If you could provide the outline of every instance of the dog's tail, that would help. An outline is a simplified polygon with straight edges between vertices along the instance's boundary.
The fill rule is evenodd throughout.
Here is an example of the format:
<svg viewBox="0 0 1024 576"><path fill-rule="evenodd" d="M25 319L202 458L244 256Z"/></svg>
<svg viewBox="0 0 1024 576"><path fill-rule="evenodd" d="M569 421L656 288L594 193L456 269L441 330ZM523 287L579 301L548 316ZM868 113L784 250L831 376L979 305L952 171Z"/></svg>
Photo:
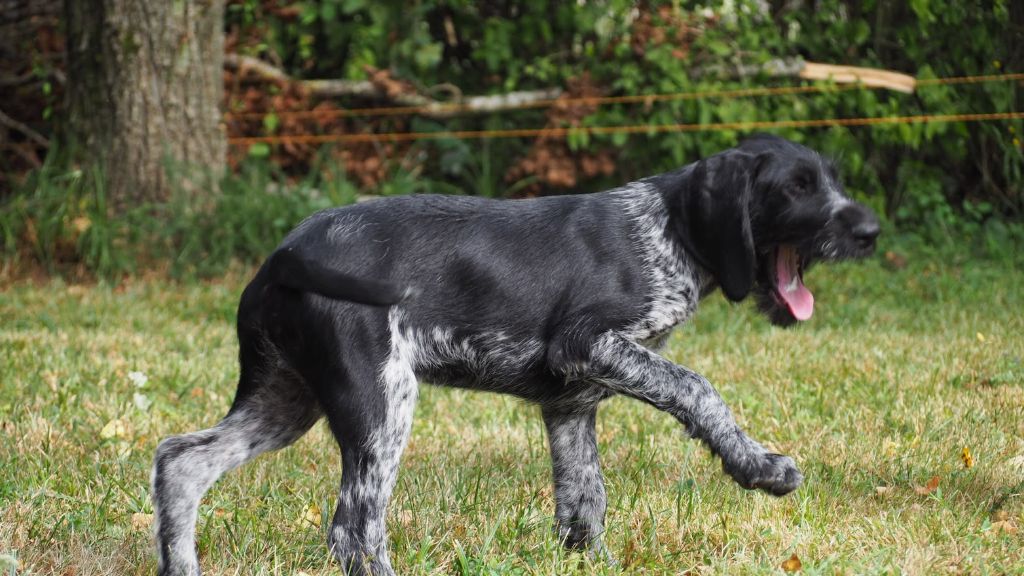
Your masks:
<svg viewBox="0 0 1024 576"><path fill-rule="evenodd" d="M314 259L308 258L291 248L279 248L268 258L267 267L271 283L299 291L315 293L328 298L375 306L388 306L396 304L413 295L413 289L390 282L353 276L328 267Z"/></svg>

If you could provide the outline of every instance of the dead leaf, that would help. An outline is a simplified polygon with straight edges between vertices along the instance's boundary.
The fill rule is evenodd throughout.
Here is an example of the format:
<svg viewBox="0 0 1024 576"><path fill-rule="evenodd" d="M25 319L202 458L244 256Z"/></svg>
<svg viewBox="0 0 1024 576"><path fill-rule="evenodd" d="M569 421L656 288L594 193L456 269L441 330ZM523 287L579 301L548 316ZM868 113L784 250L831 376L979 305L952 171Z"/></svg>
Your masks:
<svg viewBox="0 0 1024 576"><path fill-rule="evenodd" d="M1024 454L1021 454L1007 461L1007 464L1012 468L1020 472L1024 472Z"/></svg>
<svg viewBox="0 0 1024 576"><path fill-rule="evenodd" d="M904 256L892 251L887 251L885 254L885 261L892 269L901 270L907 266L907 258Z"/></svg>
<svg viewBox="0 0 1024 576"><path fill-rule="evenodd" d="M80 234L88 230L91 226L91 220L87 217L83 216L79 216L72 220L71 225L74 230Z"/></svg>
<svg viewBox="0 0 1024 576"><path fill-rule="evenodd" d="M940 479L939 476L935 475L929 480L925 486L921 487L914 487L915 492L920 495L928 495L934 492L938 487Z"/></svg>
<svg viewBox="0 0 1024 576"><path fill-rule="evenodd" d="M301 525L309 524L315 527L319 527L321 519L321 511L316 503L311 503L297 523Z"/></svg>
<svg viewBox="0 0 1024 576"><path fill-rule="evenodd" d="M126 422L120 419L112 419L100 430L100 437L104 439L113 439L126 436L128 428Z"/></svg>
<svg viewBox="0 0 1024 576"><path fill-rule="evenodd" d="M782 569L787 572L795 572L801 570L803 564L795 552L791 557L782 563L781 566Z"/></svg>
<svg viewBox="0 0 1024 576"><path fill-rule="evenodd" d="M411 510L403 509L398 512L398 521L403 527L408 528L412 523L414 519L414 514Z"/></svg>
<svg viewBox="0 0 1024 576"><path fill-rule="evenodd" d="M29 218L25 220L24 230L23 234L26 241L27 245L35 245L38 241L38 233L33 219Z"/></svg>
<svg viewBox="0 0 1024 576"><path fill-rule="evenodd" d="M997 533L1002 532L1009 534L1016 534L1018 529L1012 521L1008 520L1000 520L1002 521L993 522L991 526L993 532Z"/></svg>
<svg viewBox="0 0 1024 576"><path fill-rule="evenodd" d="M635 560L636 548L636 544L634 539L631 538L627 540L623 556L622 564L623 568L630 566Z"/></svg>
<svg viewBox="0 0 1024 576"><path fill-rule="evenodd" d="M138 530L148 530L153 522L153 514L137 513L133 513L130 518L130 523L132 527Z"/></svg>
<svg viewBox="0 0 1024 576"><path fill-rule="evenodd" d="M968 447L964 446L961 452L961 459L963 463L965 468L969 469L973 467L974 463L974 459Z"/></svg>
<svg viewBox="0 0 1024 576"><path fill-rule="evenodd" d="M893 489L891 486L876 486L876 495L880 496L884 496L890 494Z"/></svg>
<svg viewBox="0 0 1024 576"><path fill-rule="evenodd" d="M553 498L553 491L552 487L548 485L545 485L536 491L536 496L546 502L550 502Z"/></svg>

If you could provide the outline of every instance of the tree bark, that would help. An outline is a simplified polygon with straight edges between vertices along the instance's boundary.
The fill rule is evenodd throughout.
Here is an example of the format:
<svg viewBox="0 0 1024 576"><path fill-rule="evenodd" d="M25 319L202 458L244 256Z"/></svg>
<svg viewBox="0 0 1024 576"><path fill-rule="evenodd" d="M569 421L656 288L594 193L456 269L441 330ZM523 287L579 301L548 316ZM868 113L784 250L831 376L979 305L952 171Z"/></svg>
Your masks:
<svg viewBox="0 0 1024 576"><path fill-rule="evenodd" d="M75 152L103 167L109 203L118 211L143 202L167 200L173 188L166 169L173 167L174 185L182 184L188 193L215 194L217 179L225 165L226 140L219 107L222 99L223 25L224 0L65 0L68 67L68 135Z"/></svg>

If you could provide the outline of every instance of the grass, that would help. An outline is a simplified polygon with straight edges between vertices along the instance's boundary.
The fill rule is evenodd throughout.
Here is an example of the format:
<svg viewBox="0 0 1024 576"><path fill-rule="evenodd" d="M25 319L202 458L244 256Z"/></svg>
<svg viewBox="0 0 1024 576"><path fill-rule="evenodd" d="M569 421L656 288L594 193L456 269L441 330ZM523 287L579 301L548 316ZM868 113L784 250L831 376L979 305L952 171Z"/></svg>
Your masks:
<svg viewBox="0 0 1024 576"><path fill-rule="evenodd" d="M665 355L709 376L753 436L796 458L808 480L799 491L781 499L744 491L731 482L701 446L684 438L673 419L635 402L614 398L602 406L598 427L609 498L606 542L623 568L591 564L582 556L561 551L551 532L553 505L545 435L536 408L510 398L424 386L389 516L393 562L400 574L769 574L796 553L805 573L1024 574L1024 268L983 261L955 265L913 256L905 268L894 269L880 256L862 264L815 268L807 279L819 302L815 318L791 331L772 328L748 306L728 306L718 294L708 299L694 321L675 333ZM161 437L212 425L228 408L237 374L233 311L245 278L239 275L210 282L131 281L117 286L20 282L0 292L0 574L152 574L155 569L149 530L148 474L153 450ZM207 574L336 574L323 542L341 470L337 447L322 423L292 448L261 458L219 481L201 506L198 532L201 561ZM138 371L149 379L141 388L128 374ZM968 469L961 458L966 446L975 461Z"/></svg>
<svg viewBox="0 0 1024 576"><path fill-rule="evenodd" d="M64 152L51 153L41 168L29 174L13 193L0 199L0 279L36 270L61 277L115 279L157 269L164 275L180 279L222 276L238 262L256 266L298 222L316 210L355 202L358 190L341 169L330 165L303 180L292 182L269 162L247 161L219 179L219 193L207 197L185 189L180 182L205 180L210 176L187 166L169 166L168 178L175 186L166 201L137 203L113 212L103 172L94 166L69 168ZM422 183L415 182L412 176L405 174L391 182L388 192L396 194L421 191Z"/></svg>

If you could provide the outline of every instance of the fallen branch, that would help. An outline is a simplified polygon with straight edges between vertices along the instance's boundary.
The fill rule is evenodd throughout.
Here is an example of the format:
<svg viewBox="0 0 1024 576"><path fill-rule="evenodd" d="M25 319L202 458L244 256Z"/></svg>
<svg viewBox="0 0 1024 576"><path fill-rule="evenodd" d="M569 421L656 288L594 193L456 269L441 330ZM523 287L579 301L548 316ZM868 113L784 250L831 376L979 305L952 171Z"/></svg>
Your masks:
<svg viewBox="0 0 1024 576"><path fill-rule="evenodd" d="M0 148L6 149L10 150L25 160L28 164L34 168L38 168L42 167L42 161L35 155L34 151L25 150L23 147L13 143L7 142L0 142ZM2 179L2 174L0 174L0 179Z"/></svg>
<svg viewBox="0 0 1024 576"><path fill-rule="evenodd" d="M711 65L691 70L689 76L693 78L716 77L726 79L743 79L755 76L784 77L798 77L805 64L801 57L773 59L761 64L751 64L739 63L734 65L722 64Z"/></svg>
<svg viewBox="0 0 1024 576"><path fill-rule="evenodd" d="M866 86L871 87L883 88L904 93L913 93L916 88L916 79L910 75L880 69L806 62L799 74L800 78L811 80L830 80L837 83L861 83Z"/></svg>
<svg viewBox="0 0 1024 576"><path fill-rule="evenodd" d="M415 94L396 94L388 95L385 91L369 81L327 79L299 80L293 79L278 67L253 57L236 54L225 54L224 59L225 68L234 70L243 76L250 73L262 80L283 83L296 83L312 95L324 98L353 97L385 99L401 105L414 106L423 106L431 103L431 99Z"/></svg>
<svg viewBox="0 0 1024 576"><path fill-rule="evenodd" d="M15 88L35 83L41 83L50 78L62 86L66 84L66 75L61 71L57 69L51 69L48 73L41 75L31 71L19 76L6 76L0 77L0 88Z"/></svg>
<svg viewBox="0 0 1024 576"><path fill-rule="evenodd" d="M458 106L458 110L450 104L433 102L427 108L427 112L433 116L447 116L454 115L456 111L466 111L477 113L494 112L509 109L522 108L531 104L555 100L563 93L559 87L538 90L513 92L499 95L477 96L464 97L454 102Z"/></svg>
<svg viewBox="0 0 1024 576"><path fill-rule="evenodd" d="M48 139L26 125L10 117L0 110L0 125L17 131L21 133L41 147L48 148L50 144Z"/></svg>
<svg viewBox="0 0 1024 576"><path fill-rule="evenodd" d="M512 92L507 94L463 97L457 87L445 85L445 91L457 95L451 101L442 102L417 93L397 90L393 79L384 82L325 79L315 80L294 80L279 68L256 58L235 54L226 54L224 60L225 66L243 75L250 73L265 81L297 83L310 94L322 98L338 98L353 97L386 101L400 108L381 109L381 113L414 114L430 117L448 117L463 113L487 113L527 107L540 107L552 104L564 92L559 88ZM839 84L860 83L868 87L886 89L910 94L916 89L916 79L905 74L879 69L807 62L798 57L773 60L757 65L716 66L697 69L691 72L692 77L720 76L725 78L740 79L756 76L793 77L809 80L829 80Z"/></svg>
<svg viewBox="0 0 1024 576"><path fill-rule="evenodd" d="M18 87L29 83L38 79L38 78L34 72L29 72L19 76L6 76L0 77L0 88Z"/></svg>
<svg viewBox="0 0 1024 576"><path fill-rule="evenodd" d="M225 68L236 71L242 76L247 72L253 72L258 76L265 80L281 82L287 82L292 81L290 77L278 68L257 58L233 53L224 54L223 64Z"/></svg>
<svg viewBox="0 0 1024 576"><path fill-rule="evenodd" d="M516 92L500 95L457 97L451 101L441 102L416 93L390 93L382 86L371 81L328 79L294 80L279 68L256 58L237 54L225 54L224 65L240 74L252 73L264 80L276 82L293 82L298 84L310 94L322 98L338 98L351 97L382 100L401 106L412 106L422 108L416 113L431 117L444 117L451 116L458 112L485 113L520 107L536 102L553 100L563 92L558 88ZM458 95L457 88L446 85L444 90Z"/></svg>
<svg viewBox="0 0 1024 576"><path fill-rule="evenodd" d="M869 87L886 89L906 93L913 93L916 87L916 78L905 74L881 69L819 63L806 61L799 57L768 60L765 64L756 65L742 64L729 68L719 66L707 68L693 72L694 77L714 75L739 79L762 75L772 77L796 77L807 80L824 81L829 80L838 84L853 84L860 83Z"/></svg>

